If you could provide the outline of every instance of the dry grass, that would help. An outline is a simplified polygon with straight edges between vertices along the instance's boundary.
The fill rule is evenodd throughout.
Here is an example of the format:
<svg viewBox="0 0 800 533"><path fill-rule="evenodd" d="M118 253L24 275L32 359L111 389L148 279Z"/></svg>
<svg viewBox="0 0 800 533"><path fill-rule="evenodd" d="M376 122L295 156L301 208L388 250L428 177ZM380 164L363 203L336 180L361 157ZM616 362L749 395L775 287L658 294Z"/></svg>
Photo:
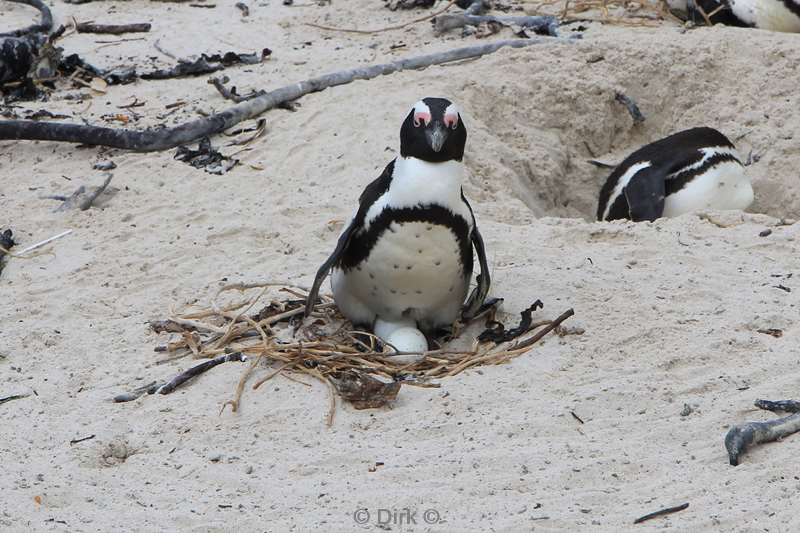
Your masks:
<svg viewBox="0 0 800 533"><path fill-rule="evenodd" d="M335 406L335 390L346 397L341 388L342 376L354 377L370 387L386 383L425 387L437 387L433 380L454 376L471 367L504 363L530 350L531 346L574 313L569 310L553 321L536 322L518 339L503 344L472 342L469 349L458 351L445 348L425 352L424 357L416 362L403 362L392 356L404 355L385 344L379 351L374 335L352 330L350 324L340 315L330 296L322 296L310 317L302 319L308 289L281 283L227 284L219 290L208 308L189 313L175 314L165 321L150 323L155 331L171 333L170 341L155 350L159 352L169 352L171 360L191 354L196 358L211 358L224 353L241 352L252 361L239 380L233 399L224 403L236 411L248 382L262 362L269 362L272 367L252 385L253 390L279 375L309 385L297 379L305 374L331 387L331 407L328 414L328 424L332 423ZM253 297L231 301L230 294L235 291L240 297L255 293ZM374 403L362 397L370 408L385 403L376 397ZM465 325L457 324L456 331L462 331ZM252 312L260 301L259 312ZM220 302L227 295L227 302Z"/></svg>

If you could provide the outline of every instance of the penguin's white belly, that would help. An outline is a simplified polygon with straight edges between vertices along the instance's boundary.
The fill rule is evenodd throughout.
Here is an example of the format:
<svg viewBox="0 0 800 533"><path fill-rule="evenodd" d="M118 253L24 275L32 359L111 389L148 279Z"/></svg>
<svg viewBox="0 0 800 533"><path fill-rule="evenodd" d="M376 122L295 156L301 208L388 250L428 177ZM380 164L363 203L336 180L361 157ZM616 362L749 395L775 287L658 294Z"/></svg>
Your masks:
<svg viewBox="0 0 800 533"><path fill-rule="evenodd" d="M781 0L731 0L731 7L734 13L741 19L756 26L761 29L782 32L800 32L800 18L786 7Z"/></svg>
<svg viewBox="0 0 800 533"><path fill-rule="evenodd" d="M390 321L411 320L434 326L450 325L457 317L466 295L468 284L461 265L459 245L455 235L448 227L422 222L394 223L381 234L365 261L346 272L336 269L332 276L332 287L335 300L344 314L353 321L371 323L377 317Z"/></svg>
<svg viewBox="0 0 800 533"><path fill-rule="evenodd" d="M723 161L701 175L697 176L679 191L665 197L663 217L675 217L698 210L710 209L723 210L744 210L752 204L754 197L753 191L750 181L744 173L742 165L732 161Z"/></svg>

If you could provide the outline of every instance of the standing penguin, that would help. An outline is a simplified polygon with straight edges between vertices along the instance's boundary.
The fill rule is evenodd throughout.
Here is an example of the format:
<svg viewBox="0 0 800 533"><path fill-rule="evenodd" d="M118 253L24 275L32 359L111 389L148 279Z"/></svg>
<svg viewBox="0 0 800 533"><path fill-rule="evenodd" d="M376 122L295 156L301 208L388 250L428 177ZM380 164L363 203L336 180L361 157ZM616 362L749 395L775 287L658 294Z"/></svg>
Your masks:
<svg viewBox="0 0 800 533"><path fill-rule="evenodd" d="M742 210L750 206L754 198L752 187L734 146L721 132L708 127L700 127L683 131L647 145L634 152L615 168L600 191L597 219L601 221L628 219L635 221L652 221L661 217L676 217L699 209Z"/></svg>
<svg viewBox="0 0 800 533"><path fill-rule="evenodd" d="M800 32L800 0L667 0L668 6L678 13L679 18L692 20L695 24L705 24L705 19L701 13L705 13L712 24L720 23L726 25L742 27L752 27L766 30L782 32Z"/></svg>
<svg viewBox="0 0 800 533"><path fill-rule="evenodd" d="M340 236L335 250L319 269L307 301L306 316L310 314L324 279L332 269L332 290L337 306L357 328L369 330L401 351L420 352L429 348L425 335L450 326L461 316L472 317L482 304L489 290L490 280L484 245L471 208L462 191L464 169L463 158L467 132L457 107L447 99L429 97L418 101L406 116L400 131L400 157L390 162L381 175L364 189L359 199L359 207ZM473 270L473 245L477 253L481 270L476 287L464 304Z"/></svg>

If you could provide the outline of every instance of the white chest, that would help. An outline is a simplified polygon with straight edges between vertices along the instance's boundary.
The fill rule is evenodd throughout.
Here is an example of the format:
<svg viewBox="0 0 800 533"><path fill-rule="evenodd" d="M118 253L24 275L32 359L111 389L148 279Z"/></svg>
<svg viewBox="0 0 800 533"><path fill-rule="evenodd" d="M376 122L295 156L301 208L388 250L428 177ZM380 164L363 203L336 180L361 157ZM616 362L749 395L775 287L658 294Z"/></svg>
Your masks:
<svg viewBox="0 0 800 533"><path fill-rule="evenodd" d="M744 172L742 165L734 161L723 161L695 178L676 193L668 195L665 200L663 217L674 217L698 210L708 209L727 210L743 210L750 206L754 198L754 194L750 181Z"/></svg>
<svg viewBox="0 0 800 533"><path fill-rule="evenodd" d="M422 311L440 306L444 302L455 299L463 301L466 284L460 257L459 243L453 231L446 227L423 222L392 223L392 225L379 238L366 261L347 273L351 286L358 292L361 299L379 308L389 308L389 315L401 315L409 309Z"/></svg>

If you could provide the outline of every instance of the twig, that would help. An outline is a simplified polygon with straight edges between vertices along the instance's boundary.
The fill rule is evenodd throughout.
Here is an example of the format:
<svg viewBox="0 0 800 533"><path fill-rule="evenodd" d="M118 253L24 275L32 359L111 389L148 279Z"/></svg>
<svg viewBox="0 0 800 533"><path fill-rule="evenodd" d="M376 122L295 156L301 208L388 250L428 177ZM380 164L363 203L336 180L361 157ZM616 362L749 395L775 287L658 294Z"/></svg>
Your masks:
<svg viewBox="0 0 800 533"><path fill-rule="evenodd" d="M135 23L119 25L111 25L95 24L90 22L77 23L76 28L79 33L109 34L118 35L128 33L134 33L149 32L151 28L151 24L147 23Z"/></svg>
<svg viewBox="0 0 800 533"><path fill-rule="evenodd" d="M657 517L666 515L681 511L686 509L690 506L688 502L674 507L667 508L648 514L636 519L633 524L638 524Z"/></svg>
<svg viewBox="0 0 800 533"><path fill-rule="evenodd" d="M645 116L641 112L636 103L629 97L619 92L615 93L615 100L625 106L630 114L635 124L643 122L645 120Z"/></svg>
<svg viewBox="0 0 800 533"><path fill-rule="evenodd" d="M539 340L559 326L565 320L574 315L574 309L569 309L550 323L548 324L529 338L516 344L509 348L509 351L514 351L529 347L539 341Z"/></svg>
<svg viewBox="0 0 800 533"><path fill-rule="evenodd" d="M149 394L154 394L164 383L152 382L148 384L138 388L129 393L124 393L117 395L112 398L112 401L116 403L120 403L132 401L137 399L146 393Z"/></svg>
<svg viewBox="0 0 800 533"><path fill-rule="evenodd" d="M450 0L449 3L440 10L425 16L402 24L370 30L364 30L348 28L340 28L321 25L313 23L305 23L308 26L328 31L333 31L349 33L366 34L372 34L404 28L417 23L426 21L434 18L450 9L458 0Z"/></svg>
<svg viewBox="0 0 800 533"><path fill-rule="evenodd" d="M228 129L241 121L253 118L271 109L311 93L358 80L365 80L405 70L417 70L432 66L491 54L504 47L519 48L548 42L552 39L531 38L500 41L403 59L392 62L336 72L276 89L251 100L236 105L220 113L173 127L154 130L130 130L65 123L45 123L17 120L0 121L0 140L39 140L80 143L113 147L144 152L170 149ZM555 42L572 42L559 39Z"/></svg>
<svg viewBox="0 0 800 533"><path fill-rule="evenodd" d="M725 445L728 452L730 465L738 466L740 457L746 453L749 448L759 444L776 441L792 434L800 430L800 413L795 413L786 417L764 422L749 422L731 427L725 437Z"/></svg>
<svg viewBox="0 0 800 533"><path fill-rule="evenodd" d="M29 396L30 395L24 394L26 395L13 395L2 398L0 398L0 404L3 404L11 401L25 398Z"/></svg>
<svg viewBox="0 0 800 533"><path fill-rule="evenodd" d="M70 445L72 445L89 440L94 439L96 435L93 434L86 437L70 440Z"/></svg>
<svg viewBox="0 0 800 533"><path fill-rule="evenodd" d="M63 232L54 236L44 240L38 243L31 245L20 251L18 255L22 255L46 245L71 233L74 231L70 229Z"/></svg>
<svg viewBox="0 0 800 533"><path fill-rule="evenodd" d="M247 357L240 352L236 352L230 354L222 355L190 368L179 374L167 383L158 388L156 392L163 395L168 394L172 392L181 385L192 378L197 376L220 364L233 361L242 362L246 361Z"/></svg>

